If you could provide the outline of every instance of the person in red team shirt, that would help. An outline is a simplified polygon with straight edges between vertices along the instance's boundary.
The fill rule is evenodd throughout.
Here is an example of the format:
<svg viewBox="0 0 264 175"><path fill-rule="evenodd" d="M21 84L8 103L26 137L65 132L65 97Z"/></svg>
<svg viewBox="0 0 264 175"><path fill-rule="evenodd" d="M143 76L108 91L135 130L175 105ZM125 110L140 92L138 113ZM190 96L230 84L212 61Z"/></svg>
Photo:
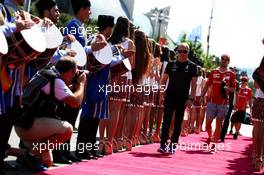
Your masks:
<svg viewBox="0 0 264 175"><path fill-rule="evenodd" d="M220 136L221 126L226 114L228 110L228 96L229 92L234 92L236 83L235 78L235 73L231 71L228 69L228 65L230 61L230 57L225 54L221 56L221 58L220 67L216 68L217 69L212 70L209 76L204 88L203 89L200 100L201 102L209 87L211 87L211 92L207 95L209 96L207 105L206 114L206 130L208 134L208 138L206 142L208 144L210 144L210 142L217 142ZM212 136L212 123L214 118L216 118L216 127L215 132L213 138L211 138ZM212 144L213 147L216 144Z"/></svg>
<svg viewBox="0 0 264 175"><path fill-rule="evenodd" d="M232 116L231 120L232 124L234 124L236 131L234 135L233 136L234 139L237 139L241 125L244 121L244 120L246 113L246 108L248 103L250 107L250 114L252 110L252 89L247 86L248 78L247 76L242 76L241 79L241 84L237 93L236 94L235 111L236 111Z"/></svg>

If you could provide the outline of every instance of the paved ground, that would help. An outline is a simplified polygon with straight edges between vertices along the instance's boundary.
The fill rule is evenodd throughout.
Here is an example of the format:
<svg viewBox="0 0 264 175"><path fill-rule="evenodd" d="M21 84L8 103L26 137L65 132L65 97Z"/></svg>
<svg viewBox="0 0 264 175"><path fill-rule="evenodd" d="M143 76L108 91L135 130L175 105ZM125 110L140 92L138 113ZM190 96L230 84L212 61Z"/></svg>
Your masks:
<svg viewBox="0 0 264 175"><path fill-rule="evenodd" d="M31 171L20 165L18 165L19 167L19 171L11 172L12 171L5 173L8 175L30 175L34 173L34 172ZM245 136L251 137L252 135L252 128L254 128L250 125L245 125L243 124L241 128L241 133L244 137ZM15 132L13 129L11 135L9 142L13 147L18 147L19 139L15 133ZM15 164L15 159L17 158L9 156L6 160L7 161L11 163L11 164ZM73 146L76 142L76 133L74 133L71 142L71 143ZM66 166L62 164L58 164L54 167L51 168L56 168L56 166ZM78 122L77 120L76 125L77 127Z"/></svg>

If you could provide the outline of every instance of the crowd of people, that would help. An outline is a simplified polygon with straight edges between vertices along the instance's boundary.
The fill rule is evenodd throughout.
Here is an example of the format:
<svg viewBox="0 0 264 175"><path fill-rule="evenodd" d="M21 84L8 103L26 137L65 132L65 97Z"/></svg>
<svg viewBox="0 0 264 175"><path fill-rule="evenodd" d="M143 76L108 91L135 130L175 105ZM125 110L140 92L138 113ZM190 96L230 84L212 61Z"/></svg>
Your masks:
<svg viewBox="0 0 264 175"><path fill-rule="evenodd" d="M169 153L174 154L180 137L204 131L203 125L205 121L205 130L209 134L205 144L210 145L210 149L214 149L215 145L210 143L224 142L230 119L235 128L234 139L238 139L240 127L245 118L247 106L249 106L254 126L253 133L253 162L256 169L261 170L263 163L263 137L261 133L263 129L263 101L264 97L263 76L264 64L263 60L253 76L257 90L252 106L253 93L247 84L249 79L246 75L239 78L241 82L237 81L235 71L229 68L230 56L224 53L220 59L220 66L210 71L198 66L187 57L191 49L187 43L180 43L174 51L162 46L154 40L147 37L145 32L137 29L127 17L119 17L116 21L112 15L99 15L97 21L98 33L94 34L86 32L84 23L89 21L91 13L91 4L89 0L74 0L72 4L74 17L62 31L64 43L43 59L47 61L41 66L32 66L32 61L39 60L38 55L25 56L22 45L17 51L24 62L14 63L9 59L15 59L14 54L0 54L0 72L1 76L0 89L0 175L4 174L4 169L17 169L3 161L9 155L17 156L17 162L24 164L35 170L42 171L56 163L69 164L87 159L97 159L121 151L131 151L134 146L155 143L161 143L157 151L163 154ZM60 15L59 8L54 0L38 0L35 5L39 15L32 20L26 19L27 13L19 11L19 6L23 6L24 0L5 0L0 5L0 30L8 38L12 38L16 34L37 25L42 22L46 25L57 25ZM63 47L77 41L78 40L88 58L85 66L78 65L77 51ZM109 46L114 54L106 55L112 59L110 63L104 65L95 58L95 54ZM13 148L7 143L13 126L20 139L19 149ZM72 146L70 142L78 115L80 118L74 154L70 152ZM131 68L124 68L123 60L128 61ZM212 123L216 118L216 129L212 132ZM96 138L98 129L100 137L99 143ZM26 60L30 56L34 57L31 62Z"/></svg>

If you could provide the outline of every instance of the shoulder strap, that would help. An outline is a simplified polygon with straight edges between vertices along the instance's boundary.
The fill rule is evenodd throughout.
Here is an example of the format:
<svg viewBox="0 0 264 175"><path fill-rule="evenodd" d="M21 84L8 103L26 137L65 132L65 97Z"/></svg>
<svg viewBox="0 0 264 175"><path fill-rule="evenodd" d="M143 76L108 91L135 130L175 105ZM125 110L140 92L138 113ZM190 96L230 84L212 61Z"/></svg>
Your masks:
<svg viewBox="0 0 264 175"><path fill-rule="evenodd" d="M50 80L50 95L48 95L52 98L56 97L55 96L55 79L57 78L52 78L54 79Z"/></svg>
<svg viewBox="0 0 264 175"><path fill-rule="evenodd" d="M49 69L44 69L40 71L40 73L43 77L47 78L50 83L50 95L48 95L52 98L56 97L55 96L55 80L56 78L60 78L59 74L54 71L55 70Z"/></svg>

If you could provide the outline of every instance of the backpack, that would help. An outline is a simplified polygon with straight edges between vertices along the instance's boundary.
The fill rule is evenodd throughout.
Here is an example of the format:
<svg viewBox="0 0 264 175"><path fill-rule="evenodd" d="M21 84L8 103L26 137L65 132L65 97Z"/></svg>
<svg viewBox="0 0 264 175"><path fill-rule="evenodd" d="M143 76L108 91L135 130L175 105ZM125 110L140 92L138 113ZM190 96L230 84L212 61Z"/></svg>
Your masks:
<svg viewBox="0 0 264 175"><path fill-rule="evenodd" d="M27 84L23 94L22 101L22 106L17 112L17 116L14 122L15 125L25 129L28 129L32 127L35 118L37 117L41 117L40 114L45 115L50 110L42 109L47 106L48 102L53 101L57 101L55 100L54 89L55 79L60 77L58 73L54 70L51 68L47 68L49 69L43 69L36 73L31 80ZM48 95L44 94L41 89L45 86L49 81L50 83L50 94ZM53 115L55 114L50 114Z"/></svg>

